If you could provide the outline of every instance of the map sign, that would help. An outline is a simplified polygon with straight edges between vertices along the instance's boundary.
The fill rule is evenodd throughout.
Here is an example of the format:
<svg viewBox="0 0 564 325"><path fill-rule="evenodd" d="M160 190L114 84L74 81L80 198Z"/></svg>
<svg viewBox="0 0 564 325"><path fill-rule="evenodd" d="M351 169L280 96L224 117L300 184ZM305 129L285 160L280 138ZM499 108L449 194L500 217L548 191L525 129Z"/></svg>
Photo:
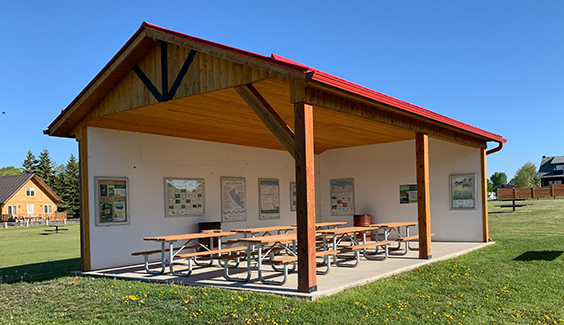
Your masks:
<svg viewBox="0 0 564 325"><path fill-rule="evenodd" d="M245 178L227 177L221 177L221 197L222 219L224 222L235 221L246 221L246 183Z"/></svg>

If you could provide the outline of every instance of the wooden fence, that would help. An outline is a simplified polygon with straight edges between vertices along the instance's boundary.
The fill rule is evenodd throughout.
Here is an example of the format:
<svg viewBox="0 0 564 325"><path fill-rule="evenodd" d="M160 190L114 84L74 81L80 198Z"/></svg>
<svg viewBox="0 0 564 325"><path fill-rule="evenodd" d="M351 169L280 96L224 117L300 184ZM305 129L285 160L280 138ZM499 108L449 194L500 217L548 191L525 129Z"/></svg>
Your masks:
<svg viewBox="0 0 564 325"><path fill-rule="evenodd" d="M6 214L0 215L0 221L3 222L14 221L12 220L24 221L28 220L34 222L42 222L46 220L53 221L63 221L67 219L67 215L66 212L59 212L55 213L46 213L39 215L35 216L31 216L26 214Z"/></svg>
<svg viewBox="0 0 564 325"><path fill-rule="evenodd" d="M512 198L526 199L548 197L564 196L564 184L555 184L549 187L518 188L501 188L497 190L497 198L500 199L514 199Z"/></svg>

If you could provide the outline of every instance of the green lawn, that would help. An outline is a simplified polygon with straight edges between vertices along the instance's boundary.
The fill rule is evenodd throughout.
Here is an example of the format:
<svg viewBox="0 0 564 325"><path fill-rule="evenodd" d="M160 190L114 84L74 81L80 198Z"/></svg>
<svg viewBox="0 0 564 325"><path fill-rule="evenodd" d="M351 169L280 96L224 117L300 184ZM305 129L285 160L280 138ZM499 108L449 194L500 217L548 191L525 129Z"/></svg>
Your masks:
<svg viewBox="0 0 564 325"><path fill-rule="evenodd" d="M60 276L54 279L0 284L0 323L27 324L61 323L86 324L95 323L140 324L250 324L320 324L403 324L407 323L438 324L555 324L564 323L564 200L529 200L533 204L513 213L500 213L497 202L490 202L490 234L496 244L447 261L443 261L406 273L313 302L264 294L168 284L152 284L130 281L85 277ZM0 239L19 231L27 246L18 245L22 251L36 250L35 261L20 264L36 264L51 260L46 254L46 240L61 240L38 234L41 230L23 230L0 230ZM12 265L21 258L8 256L21 254L1 248L0 274L6 274L6 269L15 271ZM73 252L61 259L74 259L78 253L77 232L60 235L76 241L65 247ZM45 237L35 243L40 247L32 247L28 237ZM349 273L354 277L354 268ZM12 261L6 264L4 258Z"/></svg>

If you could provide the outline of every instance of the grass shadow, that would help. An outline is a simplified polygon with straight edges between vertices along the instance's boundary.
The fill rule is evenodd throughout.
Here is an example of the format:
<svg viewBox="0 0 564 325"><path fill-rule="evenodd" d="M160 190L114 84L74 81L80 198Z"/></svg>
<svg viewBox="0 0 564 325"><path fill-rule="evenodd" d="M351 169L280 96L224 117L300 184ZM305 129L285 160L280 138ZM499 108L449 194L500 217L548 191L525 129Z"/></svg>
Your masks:
<svg viewBox="0 0 564 325"><path fill-rule="evenodd" d="M537 261L541 260L548 261L552 261L554 260L564 253L563 251L528 251L513 259L515 261Z"/></svg>
<svg viewBox="0 0 564 325"><path fill-rule="evenodd" d="M50 279L62 276L68 276L73 271L80 270L80 258L74 258L68 259L46 262L14 266L12 267L0 268L0 283L31 282Z"/></svg>

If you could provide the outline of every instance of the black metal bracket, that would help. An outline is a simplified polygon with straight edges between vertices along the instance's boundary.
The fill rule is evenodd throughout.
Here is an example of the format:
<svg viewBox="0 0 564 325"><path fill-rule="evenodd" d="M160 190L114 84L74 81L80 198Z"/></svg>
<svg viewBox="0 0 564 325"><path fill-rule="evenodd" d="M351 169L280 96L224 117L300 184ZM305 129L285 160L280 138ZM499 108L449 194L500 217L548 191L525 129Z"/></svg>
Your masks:
<svg viewBox="0 0 564 325"><path fill-rule="evenodd" d="M159 102L165 102L171 100L175 95L194 58L197 53L195 50L191 50L176 78L172 86L169 91L168 84L168 68L167 47L167 43L161 41L161 61L162 89L163 93L161 94L151 81L141 69L138 65L133 66L133 70L139 78L155 98Z"/></svg>

